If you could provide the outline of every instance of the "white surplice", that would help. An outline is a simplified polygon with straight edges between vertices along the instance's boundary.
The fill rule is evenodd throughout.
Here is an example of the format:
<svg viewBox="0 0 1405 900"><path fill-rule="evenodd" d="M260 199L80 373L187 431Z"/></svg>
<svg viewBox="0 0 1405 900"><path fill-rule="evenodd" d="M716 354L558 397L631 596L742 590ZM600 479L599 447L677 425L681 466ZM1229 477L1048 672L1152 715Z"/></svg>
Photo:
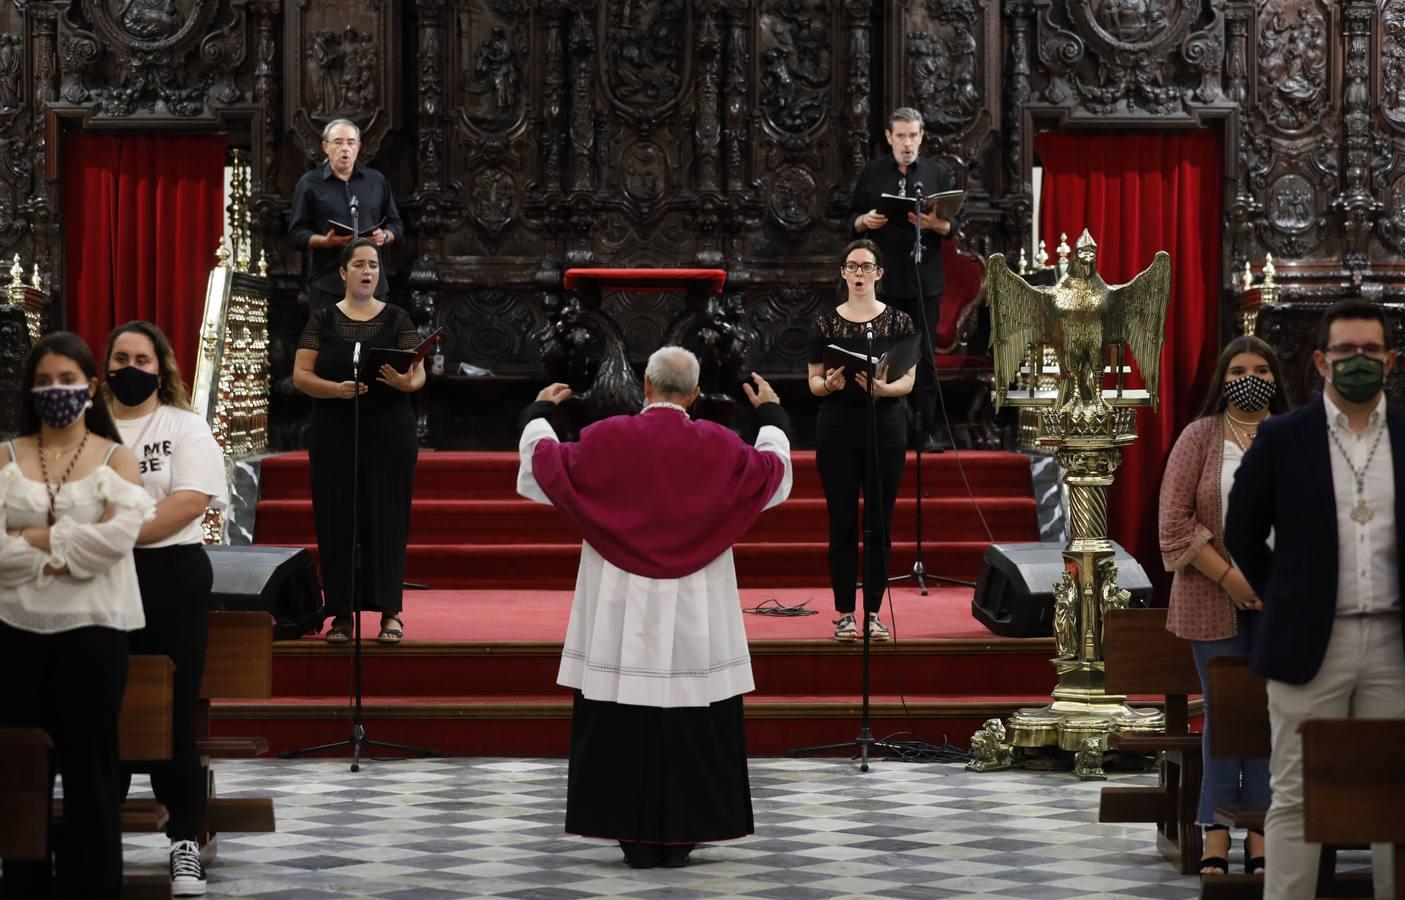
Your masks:
<svg viewBox="0 0 1405 900"><path fill-rule="evenodd" d="M657 579L631 574L606 561L588 542L584 542L558 680L559 684L579 690L590 700L664 708L705 706L755 689L731 550L725 551L701 569L677 579ZM551 505L532 474L533 451L540 440L557 440L548 420L538 417L526 426L519 442L520 462L517 490L524 498ZM779 504L788 497L792 482L789 439L779 427L765 426L759 430L755 448L781 457L785 474L765 508Z"/></svg>

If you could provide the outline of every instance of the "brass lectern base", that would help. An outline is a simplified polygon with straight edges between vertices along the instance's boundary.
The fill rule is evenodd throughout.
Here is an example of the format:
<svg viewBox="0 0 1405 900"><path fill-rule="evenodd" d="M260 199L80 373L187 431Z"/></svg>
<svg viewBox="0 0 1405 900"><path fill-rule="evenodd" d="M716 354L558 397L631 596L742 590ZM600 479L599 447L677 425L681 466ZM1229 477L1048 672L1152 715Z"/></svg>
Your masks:
<svg viewBox="0 0 1405 900"><path fill-rule="evenodd" d="M1095 703L1058 700L1048 706L1018 710L1009 720L1010 745L1016 748L1055 748L1074 753L1074 772L1081 780L1103 779L1102 763L1108 748L1107 736L1112 733L1154 733L1164 731L1165 723L1164 712L1154 709L1137 709L1122 703Z"/></svg>

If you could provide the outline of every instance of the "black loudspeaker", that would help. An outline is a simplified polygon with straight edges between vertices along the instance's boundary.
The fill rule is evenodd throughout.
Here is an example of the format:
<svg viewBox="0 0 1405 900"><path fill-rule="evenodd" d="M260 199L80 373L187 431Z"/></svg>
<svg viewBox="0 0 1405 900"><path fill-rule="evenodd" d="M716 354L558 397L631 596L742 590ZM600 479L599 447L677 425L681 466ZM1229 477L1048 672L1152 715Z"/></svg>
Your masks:
<svg viewBox="0 0 1405 900"><path fill-rule="evenodd" d="M986 550L972 604L972 615L995 634L1014 637L1052 636L1053 586L1064 570L1063 542L991 544ZM1146 606L1152 598L1152 586L1141 566L1121 546L1114 543L1118 586L1132 592L1131 606Z"/></svg>
<svg viewBox="0 0 1405 900"><path fill-rule="evenodd" d="M209 545L206 549L213 567L213 586L209 606L212 611L256 610L269 612L275 619L274 640L295 639L320 627L321 593L314 559L307 549L281 547Z"/></svg>

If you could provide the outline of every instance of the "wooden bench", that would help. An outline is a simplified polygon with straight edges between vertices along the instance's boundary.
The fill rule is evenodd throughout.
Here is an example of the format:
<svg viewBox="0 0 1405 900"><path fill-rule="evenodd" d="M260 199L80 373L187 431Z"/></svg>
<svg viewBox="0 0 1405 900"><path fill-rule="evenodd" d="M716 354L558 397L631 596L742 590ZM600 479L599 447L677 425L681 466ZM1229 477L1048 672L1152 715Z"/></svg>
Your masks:
<svg viewBox="0 0 1405 900"><path fill-rule="evenodd" d="M1104 622L1105 690L1110 694L1164 694L1166 730L1158 734L1111 734L1108 745L1117 751L1160 754L1158 785L1154 787L1106 787L1101 792L1098 821L1106 823L1127 822L1156 822L1158 850L1184 874L1197 873L1203 838L1195 820L1203 772L1201 737L1189 731L1189 695L1199 693L1201 685L1189 642L1167 631L1165 609L1115 609L1106 611Z"/></svg>
<svg viewBox="0 0 1405 900"><path fill-rule="evenodd" d="M49 811L51 792L51 764L52 743L47 733L37 728L0 728L0 859L17 860L42 860L48 856Z"/></svg>
<svg viewBox="0 0 1405 900"><path fill-rule="evenodd" d="M199 813L199 842L202 847L210 847L209 858L214 856L212 839L218 832L272 832L276 830L272 798L217 798L215 789L214 775L209 763L211 758L253 758L268 751L267 738L209 737L211 698L231 699L266 698L272 695L272 618L264 612L210 612L209 617L209 637L205 671L197 703L195 723L197 749L201 754L207 788L203 807Z"/></svg>
<svg viewBox="0 0 1405 900"><path fill-rule="evenodd" d="M1327 845L1384 843L1394 845L1394 898L1405 898L1405 820L1400 811L1405 808L1405 775L1398 766L1398 750L1405 745L1405 720L1349 719L1320 719L1303 722L1300 730L1303 744L1304 836L1307 841ZM1319 872L1319 895L1325 878L1334 877L1334 859L1329 870Z"/></svg>

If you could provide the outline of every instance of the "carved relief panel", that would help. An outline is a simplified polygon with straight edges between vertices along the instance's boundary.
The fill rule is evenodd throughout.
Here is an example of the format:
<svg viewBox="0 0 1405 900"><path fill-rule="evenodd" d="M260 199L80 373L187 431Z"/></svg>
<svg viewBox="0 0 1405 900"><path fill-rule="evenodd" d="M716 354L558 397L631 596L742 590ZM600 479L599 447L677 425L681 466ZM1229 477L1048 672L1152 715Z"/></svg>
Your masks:
<svg viewBox="0 0 1405 900"><path fill-rule="evenodd" d="M362 131L361 160L374 159L387 132L399 126L401 103L397 48L400 40L400 0L337 0L333 2L292 1L284 5L283 85L284 126L296 139L308 164L322 160L321 131L326 122L342 117L356 122Z"/></svg>
<svg viewBox="0 0 1405 900"><path fill-rule="evenodd" d="M1196 105L1215 104L1223 100L1221 69L1224 53L1223 3L1212 0L1034 0L1037 17L1037 53L1044 70L1044 88L1038 101L1098 115L1118 114L1167 116L1188 115Z"/></svg>
<svg viewBox="0 0 1405 900"><path fill-rule="evenodd" d="M77 0L59 19L60 98L70 104L94 104L101 114L113 117L196 117L210 115L213 106L240 102L249 97L250 83L242 69L246 51L245 5L221 0Z"/></svg>
<svg viewBox="0 0 1405 900"><path fill-rule="evenodd" d="M17 246L26 229L25 200L29 194L28 190L31 167L29 156L30 143L24 107L29 106L28 74L29 66L24 20L20 12L10 4L0 5L0 255L6 263L0 269L7 269L11 255L22 248L27 259L29 255L28 250Z"/></svg>
<svg viewBox="0 0 1405 900"><path fill-rule="evenodd" d="M889 107L910 106L922 113L926 138L923 153L941 159L955 175L959 187L974 192L985 192L995 179L999 160L994 156L996 124L1000 116L1001 45L998 6L967 0L908 0L895 5L888 29L887 56L903 63L887 67ZM878 112L880 120L890 109Z"/></svg>

